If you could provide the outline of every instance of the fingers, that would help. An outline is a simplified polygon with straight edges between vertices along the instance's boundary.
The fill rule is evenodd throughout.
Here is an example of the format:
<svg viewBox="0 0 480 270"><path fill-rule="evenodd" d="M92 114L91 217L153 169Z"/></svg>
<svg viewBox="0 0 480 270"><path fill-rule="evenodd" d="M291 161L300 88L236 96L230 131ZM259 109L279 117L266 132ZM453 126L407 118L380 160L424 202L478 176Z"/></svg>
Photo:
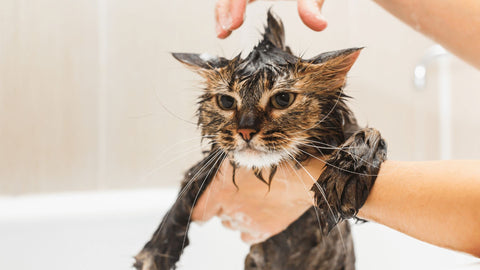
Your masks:
<svg viewBox="0 0 480 270"><path fill-rule="evenodd" d="M327 26L327 22L321 13L321 9L325 0L298 0L297 4L298 12L303 23L313 30L316 31L320 31L324 30Z"/></svg>
<svg viewBox="0 0 480 270"><path fill-rule="evenodd" d="M255 1L253 0L218 0L216 4L215 11L216 29L217 37L223 39L229 36L233 30L238 29L243 24L247 3ZM327 22L321 13L322 5L323 7L324 0L298 0L297 6L299 15L304 24L315 31L323 31L327 26Z"/></svg>
<svg viewBox="0 0 480 270"><path fill-rule="evenodd" d="M215 10L216 22L216 29L217 37L222 38L222 39L228 37L232 31L240 27L244 21L245 11L246 10L247 0L218 0L216 4Z"/></svg>
<svg viewBox="0 0 480 270"><path fill-rule="evenodd" d="M217 37L222 39L228 37L233 31L241 26L245 17L245 10L248 2L252 2L255 0L218 0L215 9L215 19L216 23L215 30L217 33ZM298 0L298 13L304 24L314 31L323 31L327 26L327 22L321 12L324 0Z"/></svg>
<svg viewBox="0 0 480 270"><path fill-rule="evenodd" d="M234 30L239 28L243 23L245 16L246 6L247 4L247 0L232 0L230 11L231 12L232 22L229 30Z"/></svg>
<svg viewBox="0 0 480 270"><path fill-rule="evenodd" d="M231 31L229 30L231 23L231 18L229 14L229 9L231 0L218 0L216 4L215 11L216 29L217 37L222 39L227 37L230 35Z"/></svg>

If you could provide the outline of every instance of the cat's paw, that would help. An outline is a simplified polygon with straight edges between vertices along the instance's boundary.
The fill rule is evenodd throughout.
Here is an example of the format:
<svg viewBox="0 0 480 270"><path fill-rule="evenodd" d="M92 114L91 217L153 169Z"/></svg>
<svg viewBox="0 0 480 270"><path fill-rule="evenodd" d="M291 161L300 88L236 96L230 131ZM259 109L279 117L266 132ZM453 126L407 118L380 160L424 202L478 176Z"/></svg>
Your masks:
<svg viewBox="0 0 480 270"><path fill-rule="evenodd" d="M155 270L159 269L155 266L154 257L152 251L147 249L145 249L135 256L135 263L132 265L134 266L136 270Z"/></svg>
<svg viewBox="0 0 480 270"><path fill-rule="evenodd" d="M168 251L163 252L156 249L152 249L144 248L140 253L135 256L135 262L133 265L136 270L166 270L175 269L175 263L179 260L173 256L169 255Z"/></svg>
<svg viewBox="0 0 480 270"><path fill-rule="evenodd" d="M372 128L365 128L355 133L342 144L332 155L326 162L326 165L316 184L311 188L315 193L316 204L321 211L324 217L324 227L329 231L339 222L343 219L348 219L354 217L357 213L359 208L364 204L373 185L380 168L381 163L386 160L387 148L385 140L381 137L380 132Z"/></svg>

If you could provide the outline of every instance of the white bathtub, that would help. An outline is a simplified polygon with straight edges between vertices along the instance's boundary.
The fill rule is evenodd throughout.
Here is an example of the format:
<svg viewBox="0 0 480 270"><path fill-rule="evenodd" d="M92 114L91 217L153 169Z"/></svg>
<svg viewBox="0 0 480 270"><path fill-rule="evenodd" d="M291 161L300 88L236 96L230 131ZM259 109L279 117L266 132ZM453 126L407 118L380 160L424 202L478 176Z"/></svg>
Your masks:
<svg viewBox="0 0 480 270"><path fill-rule="evenodd" d="M12 197L0 197L0 270L123 270L132 269L133 257L148 239L156 228L162 216L173 201L177 191L173 189L74 193ZM432 246L413 239L377 224L369 223L354 226L354 235L357 253L357 269L363 270L438 269L480 269L480 260L472 257ZM243 259L249 247L241 242L237 233L223 228L216 219L202 226L192 225L190 233L191 244L186 250L179 265L181 269L223 269L243 269Z"/></svg>

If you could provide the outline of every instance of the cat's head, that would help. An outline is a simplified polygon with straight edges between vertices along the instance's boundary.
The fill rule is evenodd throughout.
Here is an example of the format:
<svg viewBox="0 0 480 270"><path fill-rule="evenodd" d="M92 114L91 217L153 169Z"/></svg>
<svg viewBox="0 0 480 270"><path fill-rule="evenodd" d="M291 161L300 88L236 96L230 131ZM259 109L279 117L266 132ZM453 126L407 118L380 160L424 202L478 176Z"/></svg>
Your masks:
<svg viewBox="0 0 480 270"><path fill-rule="evenodd" d="M315 145L323 143L335 146L344 140L344 124L350 113L344 102L345 96L342 91L347 73L360 53L360 48L356 48L324 53L310 59L303 59L293 55L290 50L284 43L284 31L282 22L269 12L267 25L263 39L244 60L239 56L231 60L206 54L173 53L175 58L188 66L204 78L204 91L199 100L198 123L204 136L208 136L215 144L226 152L240 166L263 168L275 165L282 161L302 155Z"/></svg>

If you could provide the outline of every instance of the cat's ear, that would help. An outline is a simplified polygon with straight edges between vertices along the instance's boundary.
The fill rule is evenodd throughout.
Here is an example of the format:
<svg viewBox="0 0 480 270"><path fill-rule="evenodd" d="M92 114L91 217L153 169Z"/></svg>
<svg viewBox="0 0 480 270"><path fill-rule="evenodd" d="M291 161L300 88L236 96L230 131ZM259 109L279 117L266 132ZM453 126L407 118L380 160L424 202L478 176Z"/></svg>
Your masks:
<svg viewBox="0 0 480 270"><path fill-rule="evenodd" d="M316 88L336 90L344 86L346 78L346 75L355 62L363 48L352 48L341 50L323 53L312 58L301 62L297 71L300 81L307 83Z"/></svg>
<svg viewBox="0 0 480 270"><path fill-rule="evenodd" d="M179 61L193 69L199 71L203 71L216 69L225 67L229 64L229 60L223 57L213 56L206 53L201 54L185 53L172 53L172 56Z"/></svg>

